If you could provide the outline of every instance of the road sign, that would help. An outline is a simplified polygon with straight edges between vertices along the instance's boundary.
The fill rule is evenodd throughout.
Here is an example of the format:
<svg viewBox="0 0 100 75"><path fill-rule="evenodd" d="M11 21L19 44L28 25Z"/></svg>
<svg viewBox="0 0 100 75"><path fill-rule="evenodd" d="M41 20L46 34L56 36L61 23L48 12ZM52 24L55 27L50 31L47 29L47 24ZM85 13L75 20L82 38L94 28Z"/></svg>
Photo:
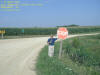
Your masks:
<svg viewBox="0 0 100 75"><path fill-rule="evenodd" d="M59 60L61 58L62 52L63 40L67 38L68 36L68 32L67 28L63 27L59 28L57 31L57 35L60 40L61 38L60 42L60 46L59 55Z"/></svg>
<svg viewBox="0 0 100 75"><path fill-rule="evenodd" d="M0 30L0 34L5 34L5 30Z"/></svg>
<svg viewBox="0 0 100 75"><path fill-rule="evenodd" d="M67 28L63 27L59 28L57 31L57 35L59 39L66 39L68 36L68 32Z"/></svg>
<svg viewBox="0 0 100 75"><path fill-rule="evenodd" d="M22 33L24 33L24 29L22 29Z"/></svg>

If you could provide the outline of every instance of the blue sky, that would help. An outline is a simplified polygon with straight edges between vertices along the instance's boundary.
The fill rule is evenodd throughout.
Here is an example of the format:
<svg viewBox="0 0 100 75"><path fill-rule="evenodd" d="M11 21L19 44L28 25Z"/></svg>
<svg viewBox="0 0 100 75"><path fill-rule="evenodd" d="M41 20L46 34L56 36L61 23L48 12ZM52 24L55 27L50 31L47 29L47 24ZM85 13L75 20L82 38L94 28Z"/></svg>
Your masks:
<svg viewBox="0 0 100 75"><path fill-rule="evenodd" d="M25 3L42 4L42 6L23 6L19 5L19 7L20 11L2 11L1 9L3 8L0 8L0 23L0 27L53 27L57 26L74 24L83 25L100 25L100 0L19 0L20 2L20 4ZM7 0L9 1L11 0Z"/></svg>

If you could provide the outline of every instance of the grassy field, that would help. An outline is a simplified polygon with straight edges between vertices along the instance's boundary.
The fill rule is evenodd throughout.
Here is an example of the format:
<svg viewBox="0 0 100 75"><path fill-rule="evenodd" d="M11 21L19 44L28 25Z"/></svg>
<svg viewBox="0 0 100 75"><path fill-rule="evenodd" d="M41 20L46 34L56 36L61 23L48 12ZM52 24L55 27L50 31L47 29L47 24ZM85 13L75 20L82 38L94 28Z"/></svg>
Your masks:
<svg viewBox="0 0 100 75"><path fill-rule="evenodd" d="M5 36L15 36L28 35L45 35L56 34L57 33L57 29L59 28L56 27L54 28L0 28L0 30L5 30L6 31ZM96 32L100 32L100 26L86 26L88 27L84 26L81 26L77 27L67 27L67 28L69 32L69 34L73 34L86 33L90 33L93 32L91 33Z"/></svg>
<svg viewBox="0 0 100 75"><path fill-rule="evenodd" d="M63 42L63 49L62 56L61 60L58 59L59 47L59 43L58 41L55 45L55 54L53 58L49 58L48 55L48 48L49 47L45 46L40 53L39 57L38 58L36 66L37 68L37 75L100 75L100 35L94 35L96 36L91 36L77 37L68 39L64 41Z"/></svg>

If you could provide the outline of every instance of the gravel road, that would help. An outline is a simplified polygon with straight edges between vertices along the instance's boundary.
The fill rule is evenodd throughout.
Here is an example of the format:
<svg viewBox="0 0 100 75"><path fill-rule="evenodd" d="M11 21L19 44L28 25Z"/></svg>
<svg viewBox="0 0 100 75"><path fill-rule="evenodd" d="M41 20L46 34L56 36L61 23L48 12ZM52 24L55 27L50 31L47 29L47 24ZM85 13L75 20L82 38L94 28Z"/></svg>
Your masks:
<svg viewBox="0 0 100 75"><path fill-rule="evenodd" d="M36 58L40 51L43 46L44 48L45 43L46 45L47 37L41 37L39 38L32 38L16 39L12 39L0 40L0 75L36 75L35 72L35 65L34 65L36 62Z"/></svg>

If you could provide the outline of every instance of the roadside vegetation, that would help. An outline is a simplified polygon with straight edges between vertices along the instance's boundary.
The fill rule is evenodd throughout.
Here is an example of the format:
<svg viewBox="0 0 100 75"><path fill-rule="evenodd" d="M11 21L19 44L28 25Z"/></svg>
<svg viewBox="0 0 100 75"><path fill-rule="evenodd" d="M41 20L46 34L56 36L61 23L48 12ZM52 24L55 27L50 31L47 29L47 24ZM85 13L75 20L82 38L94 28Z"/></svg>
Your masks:
<svg viewBox="0 0 100 75"><path fill-rule="evenodd" d="M32 35L45 35L56 34L57 32L58 27L52 28L40 28L34 27L36 28L0 28L0 30L5 30L6 31L5 36L22 36L29 35L27 36ZM91 33L96 32L100 32L100 26L68 26L67 28L69 32L69 34L73 34L86 33L90 33L93 32Z"/></svg>
<svg viewBox="0 0 100 75"><path fill-rule="evenodd" d="M100 33L99 35L95 35L80 37L76 37L64 40L63 43L63 49L62 56L60 60L58 59L59 47L59 43L58 41L55 45L55 56L52 58L48 57L48 46L45 46L40 53L40 55L38 57L37 63L36 65L37 75L100 75Z"/></svg>

